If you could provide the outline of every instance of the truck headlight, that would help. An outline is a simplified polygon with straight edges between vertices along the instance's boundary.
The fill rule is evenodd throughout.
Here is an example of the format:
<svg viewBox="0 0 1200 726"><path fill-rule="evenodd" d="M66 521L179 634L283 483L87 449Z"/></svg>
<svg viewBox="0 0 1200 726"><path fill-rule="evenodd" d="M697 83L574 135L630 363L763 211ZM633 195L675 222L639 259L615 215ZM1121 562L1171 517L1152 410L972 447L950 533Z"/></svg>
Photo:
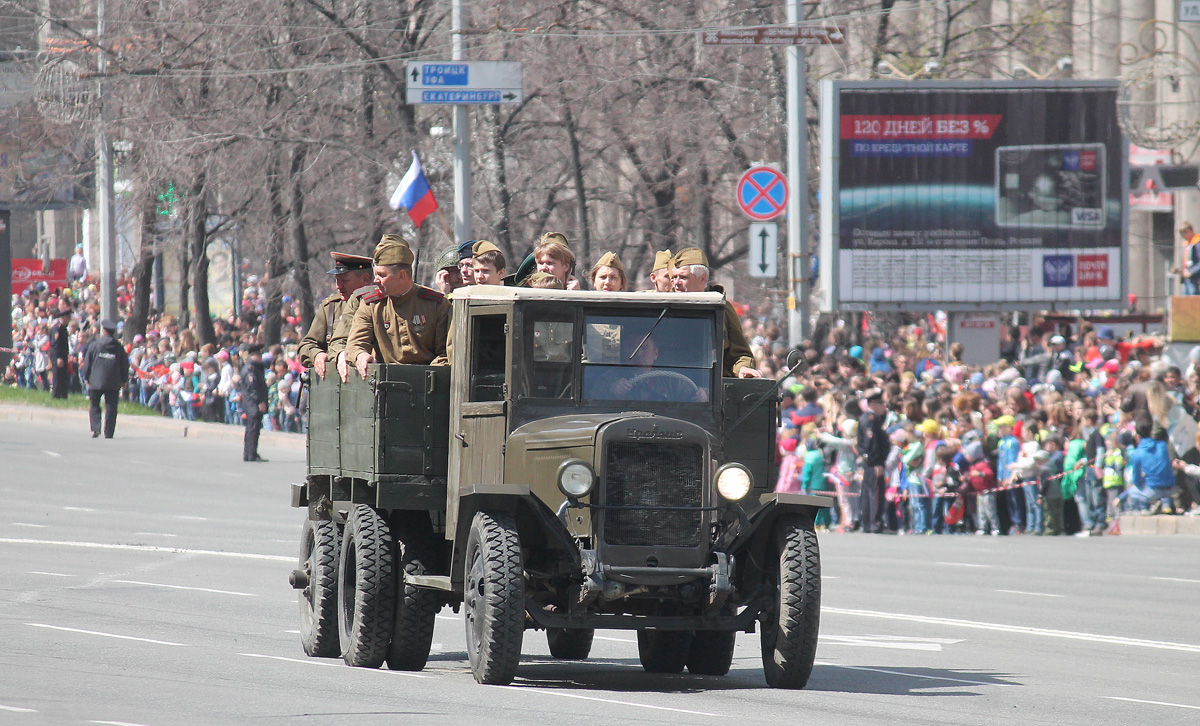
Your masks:
<svg viewBox="0 0 1200 726"><path fill-rule="evenodd" d="M595 475L590 465L580 459L569 459L561 464L558 470L558 487L563 494L572 499L578 499L590 493L594 485Z"/></svg>
<svg viewBox="0 0 1200 726"><path fill-rule="evenodd" d="M719 468L716 473L716 486L719 494L727 500L735 502L740 500L748 494L753 484L752 476L747 468L740 464L734 463L728 463Z"/></svg>

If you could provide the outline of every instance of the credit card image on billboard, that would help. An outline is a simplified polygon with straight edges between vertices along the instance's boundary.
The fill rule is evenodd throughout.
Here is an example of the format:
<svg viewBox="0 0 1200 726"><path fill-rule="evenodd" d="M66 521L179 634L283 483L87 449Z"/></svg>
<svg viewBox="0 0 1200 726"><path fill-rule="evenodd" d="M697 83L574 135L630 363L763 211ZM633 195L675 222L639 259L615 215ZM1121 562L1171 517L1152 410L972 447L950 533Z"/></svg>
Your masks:
<svg viewBox="0 0 1200 726"><path fill-rule="evenodd" d="M1099 229L1105 227L1105 148L1103 144L1061 144L1057 145L1026 145L998 147L995 151L995 223L1001 227L1076 229Z"/></svg>

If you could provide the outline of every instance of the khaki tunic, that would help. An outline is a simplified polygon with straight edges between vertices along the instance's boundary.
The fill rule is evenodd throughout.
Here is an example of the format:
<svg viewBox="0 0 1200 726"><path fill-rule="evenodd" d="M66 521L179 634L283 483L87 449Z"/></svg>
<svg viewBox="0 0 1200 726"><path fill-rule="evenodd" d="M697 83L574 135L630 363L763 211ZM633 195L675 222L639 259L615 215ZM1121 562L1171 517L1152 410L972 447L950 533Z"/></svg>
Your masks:
<svg viewBox="0 0 1200 726"><path fill-rule="evenodd" d="M740 319L730 302L726 299L724 303L725 317L725 336L723 358L723 376L728 377L736 377L739 371L746 366L755 367L755 362L753 353L743 331ZM711 285L710 290L724 294L724 289L718 285Z"/></svg>
<svg viewBox="0 0 1200 726"><path fill-rule="evenodd" d="M354 316L361 303L362 295L356 291L342 306L341 313L335 323L329 340L328 351L331 360L336 359L339 353L346 349L350 327Z"/></svg>
<svg viewBox="0 0 1200 726"><path fill-rule="evenodd" d="M403 295L390 297L378 302L360 304L353 317L349 331L346 348L347 361L352 367L362 352L372 355L377 363L394 363L440 365L448 365L447 345L451 313L451 306L441 293L421 286L415 286Z"/></svg>
<svg viewBox="0 0 1200 726"><path fill-rule="evenodd" d="M302 364L306 367L310 368L314 366L316 355L323 351L329 352L329 345L337 322L342 315L343 301L340 293L335 293L322 301L319 305L310 328L301 341L298 348L298 353Z"/></svg>

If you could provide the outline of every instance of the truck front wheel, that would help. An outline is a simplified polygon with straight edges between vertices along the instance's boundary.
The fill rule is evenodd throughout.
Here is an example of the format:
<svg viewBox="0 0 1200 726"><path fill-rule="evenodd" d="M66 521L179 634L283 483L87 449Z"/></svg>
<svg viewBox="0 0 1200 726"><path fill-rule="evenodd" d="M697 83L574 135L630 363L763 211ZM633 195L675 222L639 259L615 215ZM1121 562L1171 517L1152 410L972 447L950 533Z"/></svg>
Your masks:
<svg viewBox="0 0 1200 726"><path fill-rule="evenodd" d="M378 511L366 504L357 504L351 512L343 534L339 568L338 618L342 656L347 664L359 667L378 668L386 657L393 629L395 590L392 535L387 521Z"/></svg>
<svg viewBox="0 0 1200 726"><path fill-rule="evenodd" d="M820 557L817 539L811 520L796 515L780 516L775 524L774 535L775 551L778 557L768 581L774 586L773 608L766 615L761 631L762 656L767 685L776 688L799 689L806 687L813 667L818 639L820 611Z"/></svg>
<svg viewBox="0 0 1200 726"><path fill-rule="evenodd" d="M335 657L340 655L337 607L338 566L340 533L337 525L331 521L313 521L306 518L302 531L299 568L307 577L307 585L299 592L300 632L304 652L311 657Z"/></svg>
<svg viewBox="0 0 1200 726"><path fill-rule="evenodd" d="M479 512L474 516L467 543L465 562L464 603L467 649L473 675L478 683L504 685L513 681L520 659L525 617L525 584L519 537L512 516L499 512Z"/></svg>

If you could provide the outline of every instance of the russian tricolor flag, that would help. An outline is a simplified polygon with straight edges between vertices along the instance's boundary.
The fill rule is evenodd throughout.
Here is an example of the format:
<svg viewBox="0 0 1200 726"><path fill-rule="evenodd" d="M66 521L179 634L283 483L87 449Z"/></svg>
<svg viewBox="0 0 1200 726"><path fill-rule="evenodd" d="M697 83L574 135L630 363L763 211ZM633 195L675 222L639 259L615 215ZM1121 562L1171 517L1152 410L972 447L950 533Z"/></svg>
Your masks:
<svg viewBox="0 0 1200 726"><path fill-rule="evenodd" d="M404 208L415 226L420 228L426 217L435 211L438 207L432 191L428 183L416 152L412 151L413 160L412 164L401 180L389 202L391 208L396 209Z"/></svg>

